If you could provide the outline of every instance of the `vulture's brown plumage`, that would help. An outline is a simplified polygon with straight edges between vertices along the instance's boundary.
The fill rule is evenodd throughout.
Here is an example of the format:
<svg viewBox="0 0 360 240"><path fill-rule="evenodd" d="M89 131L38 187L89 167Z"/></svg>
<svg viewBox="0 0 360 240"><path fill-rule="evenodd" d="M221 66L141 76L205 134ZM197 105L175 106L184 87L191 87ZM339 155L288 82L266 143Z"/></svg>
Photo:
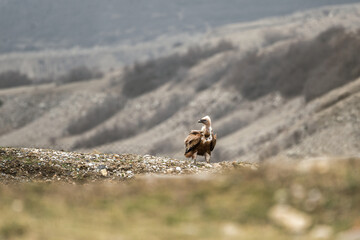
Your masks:
<svg viewBox="0 0 360 240"><path fill-rule="evenodd" d="M195 164L196 162L197 155L205 156L206 161L210 164L210 159L211 153L214 148L216 144L216 134L213 133L211 126L211 120L209 116L206 116L198 121L198 123L200 123L204 124L204 125L201 130L192 130L186 138L184 142L185 142L185 154L184 154L187 158L191 157L194 161Z"/></svg>

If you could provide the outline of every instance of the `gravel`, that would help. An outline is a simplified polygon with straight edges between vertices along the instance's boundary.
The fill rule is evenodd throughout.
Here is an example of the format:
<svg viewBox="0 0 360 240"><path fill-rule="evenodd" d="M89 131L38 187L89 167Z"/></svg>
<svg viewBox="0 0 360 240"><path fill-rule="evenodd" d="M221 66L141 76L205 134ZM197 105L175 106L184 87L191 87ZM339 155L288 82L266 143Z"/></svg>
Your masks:
<svg viewBox="0 0 360 240"><path fill-rule="evenodd" d="M251 168L254 164L239 162L223 162L210 164L199 162L195 165L192 161L147 155L125 154L106 154L92 153L88 154L73 152L58 151L47 149L25 148L0 148L0 182L5 182L52 181L79 182L85 181L108 180L123 180L135 178L141 175L183 175L207 173L219 173L240 167L247 167Z"/></svg>

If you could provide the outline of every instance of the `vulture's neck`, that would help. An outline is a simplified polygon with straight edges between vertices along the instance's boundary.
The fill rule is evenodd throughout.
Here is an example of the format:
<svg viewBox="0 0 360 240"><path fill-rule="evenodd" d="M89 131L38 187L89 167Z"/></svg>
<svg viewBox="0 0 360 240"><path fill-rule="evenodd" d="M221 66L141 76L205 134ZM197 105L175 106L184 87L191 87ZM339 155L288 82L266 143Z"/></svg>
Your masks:
<svg viewBox="0 0 360 240"><path fill-rule="evenodd" d="M210 124L209 125L205 125L202 127L202 131L204 131L204 134L207 135L211 135L212 133L212 128Z"/></svg>

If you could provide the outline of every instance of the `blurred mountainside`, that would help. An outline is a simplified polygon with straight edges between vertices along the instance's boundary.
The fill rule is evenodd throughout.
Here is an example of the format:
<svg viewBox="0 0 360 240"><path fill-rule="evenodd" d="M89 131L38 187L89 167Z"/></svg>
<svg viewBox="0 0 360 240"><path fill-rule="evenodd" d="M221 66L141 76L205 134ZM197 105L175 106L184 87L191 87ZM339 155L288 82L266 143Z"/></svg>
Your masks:
<svg viewBox="0 0 360 240"><path fill-rule="evenodd" d="M70 48L76 46L86 47L110 45L126 40L134 42L152 39L159 35L183 32L197 32L231 23L249 21L271 16L276 16L326 5L351 3L360 2L355 0L320 0L316 1L306 0L301 1L291 0L284 4L282 0L260 0L256 1L246 0L232 0L225 2L203 0L199 1L183 0L172 1L160 0L151 1L143 0L134 1L128 0L106 0L102 1L92 0L65 0L61 1L51 0L33 0L29 1L15 0L0 0L0 52L29 51L48 49ZM272 8L263 8L264 4L271 4Z"/></svg>
<svg viewBox="0 0 360 240"><path fill-rule="evenodd" d="M157 58L137 62L131 65L101 74L87 72L86 68L80 70L89 74L84 80L72 71L54 83L26 85L0 89L0 146L52 148L81 151L91 151L95 149L101 152L150 154L183 158L183 140L191 129L199 129L198 119L209 114L213 121L213 128L218 135L218 143L213 153L212 161L240 160L245 161L260 161L282 155L295 158L307 156L340 155L359 155L360 123L360 60L358 56L360 49L360 32L357 28L360 21L360 4L338 8L328 8L291 15L283 18L268 19L244 24L231 25L217 29L209 35L207 40L185 50ZM26 81L35 81L30 78Z"/></svg>
<svg viewBox="0 0 360 240"><path fill-rule="evenodd" d="M358 15L358 5L349 5L325 6L325 5L359 2L359 0L320 0L316 1L306 0L288 0L285 5L283 0L232 0L225 3L217 1L195 1L186 0L168 1L164 0L146 1L125 1L110 0L100 1L90 0L84 1L78 0L66 1L45 0L15 1L0 0L0 72L11 70L17 70L34 78L55 77L65 73L75 66L97 67L104 71L133 63L136 59L141 61L167 55L176 52L184 52L188 47L198 43L204 43L220 36L231 38L247 50L250 45L257 47L272 39L263 39L264 30L278 28L280 35L296 37L311 37L327 25L331 25L335 23L358 26L357 20L350 20ZM308 32L301 30L302 26L311 24L309 20L314 23ZM300 11L321 6L325 7L317 10ZM236 34L241 35L246 33L247 37L235 37ZM228 24L234 24L231 28L222 27ZM295 12L291 17L286 15Z"/></svg>

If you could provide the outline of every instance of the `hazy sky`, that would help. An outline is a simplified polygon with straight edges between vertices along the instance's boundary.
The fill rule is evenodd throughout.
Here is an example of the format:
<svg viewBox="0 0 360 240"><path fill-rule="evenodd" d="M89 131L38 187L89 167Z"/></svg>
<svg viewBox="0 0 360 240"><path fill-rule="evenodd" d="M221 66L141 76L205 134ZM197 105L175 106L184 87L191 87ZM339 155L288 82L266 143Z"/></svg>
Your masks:
<svg viewBox="0 0 360 240"><path fill-rule="evenodd" d="M185 31L190 32L202 31L226 24L288 14L298 11L329 5L360 2L360 0L225 0L221 1L217 0L26 0L0 0L0 52L7 52L17 50L34 50L43 48L81 46L105 45L117 43L124 40L139 41L148 40L165 33L171 34Z"/></svg>

